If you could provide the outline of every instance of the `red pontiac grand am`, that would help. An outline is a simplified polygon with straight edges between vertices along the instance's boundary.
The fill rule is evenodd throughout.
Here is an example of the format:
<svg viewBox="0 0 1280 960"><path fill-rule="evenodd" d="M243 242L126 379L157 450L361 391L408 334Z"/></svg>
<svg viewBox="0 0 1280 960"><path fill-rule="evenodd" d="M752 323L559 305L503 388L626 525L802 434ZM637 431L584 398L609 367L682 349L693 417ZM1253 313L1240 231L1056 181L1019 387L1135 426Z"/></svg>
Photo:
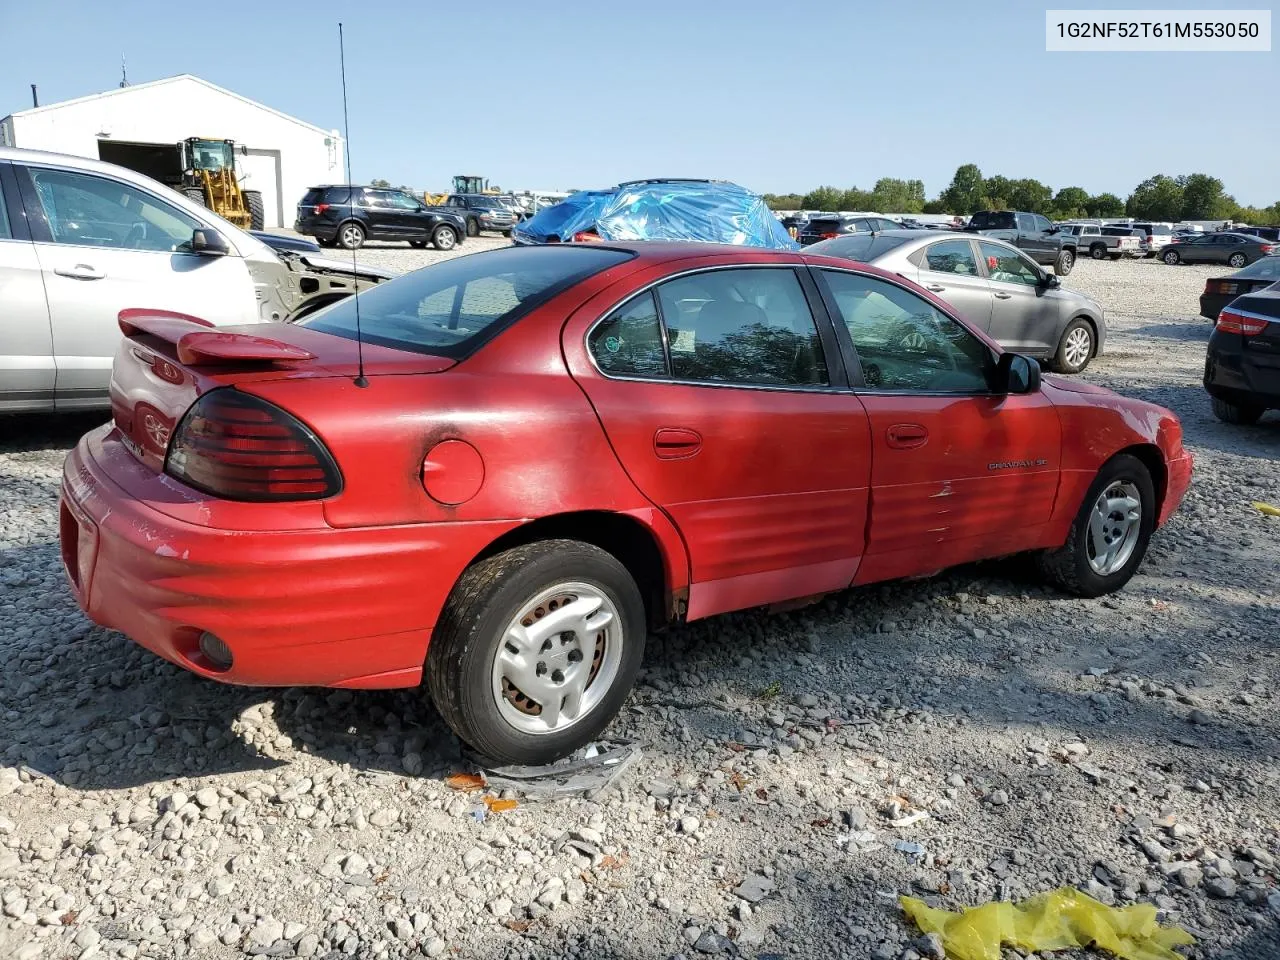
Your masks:
<svg viewBox="0 0 1280 960"><path fill-rule="evenodd" d="M1044 378L1034 361L1002 350L936 298L904 279L840 259L721 246L653 243L517 247L451 259L380 286L296 323L213 329L194 316L125 310L112 381L113 422L86 435L67 459L61 496L60 545L73 590L90 617L201 676L238 684L390 688L425 685L459 737L499 762L549 762L595 737L619 710L638 671L648 629L743 608L806 599L861 584L920 575L981 558L1033 551L1046 577L1069 592L1092 597L1123 586L1141 562L1151 535L1185 496L1193 465L1172 412L1076 381Z"/></svg>

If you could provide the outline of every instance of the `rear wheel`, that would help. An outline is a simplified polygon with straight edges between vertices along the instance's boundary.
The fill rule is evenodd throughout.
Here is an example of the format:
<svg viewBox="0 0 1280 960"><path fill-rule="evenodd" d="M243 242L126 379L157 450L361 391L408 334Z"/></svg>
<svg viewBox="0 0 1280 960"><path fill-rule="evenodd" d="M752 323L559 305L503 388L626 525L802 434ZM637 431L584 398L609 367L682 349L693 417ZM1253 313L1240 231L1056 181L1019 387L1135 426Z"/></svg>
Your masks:
<svg viewBox="0 0 1280 960"><path fill-rule="evenodd" d="M1108 251L1105 245L1101 244L1096 244L1090 247L1090 255L1093 260L1104 260L1108 255Z"/></svg>
<svg viewBox="0 0 1280 960"><path fill-rule="evenodd" d="M446 226L440 226L433 232L432 239L432 243L437 250L445 251L453 249L456 245L458 241L458 234L452 227Z"/></svg>
<svg viewBox="0 0 1280 960"><path fill-rule="evenodd" d="M265 222L265 207L261 192L252 190L243 191L244 200L250 216L250 230L262 230Z"/></svg>
<svg viewBox="0 0 1280 960"><path fill-rule="evenodd" d="M1161 258L1163 262L1169 265L1176 265L1180 263L1181 259L1180 254L1175 250L1168 250L1162 254Z"/></svg>
<svg viewBox="0 0 1280 960"><path fill-rule="evenodd" d="M1053 370L1060 373L1075 374L1083 371L1095 353L1095 334L1092 325L1085 319L1076 319L1070 323L1064 331L1052 361Z"/></svg>
<svg viewBox="0 0 1280 960"><path fill-rule="evenodd" d="M1055 264L1055 273L1059 276L1064 276L1069 275L1074 265L1075 259L1075 255L1073 251L1069 249L1062 249L1059 254Z"/></svg>
<svg viewBox="0 0 1280 960"><path fill-rule="evenodd" d="M1133 575L1144 557L1155 522L1155 493L1149 470L1138 458L1122 453L1104 464L1085 497L1065 544L1060 548L1043 552L1038 559L1041 570L1048 580L1067 592L1086 597L1094 597L1120 589Z"/></svg>
<svg viewBox="0 0 1280 960"><path fill-rule="evenodd" d="M1211 403L1213 412L1218 419L1226 423L1237 425L1252 425L1260 419L1266 408L1256 405L1232 403L1213 396Z"/></svg>
<svg viewBox="0 0 1280 960"><path fill-rule="evenodd" d="M365 242L365 232L359 223L353 222L343 223L338 231L336 239L341 246L347 249L358 249Z"/></svg>
<svg viewBox="0 0 1280 960"><path fill-rule="evenodd" d="M429 646L426 683L438 711L459 737L485 756L502 763L543 764L561 758L595 738L618 713L639 671L646 634L645 608L633 577L614 556L594 546L576 541L553 540L516 547L481 561L466 570L450 595Z"/></svg>
<svg viewBox="0 0 1280 960"><path fill-rule="evenodd" d="M1248 256L1242 253L1233 253L1228 260L1228 264L1234 268L1242 268L1248 264Z"/></svg>

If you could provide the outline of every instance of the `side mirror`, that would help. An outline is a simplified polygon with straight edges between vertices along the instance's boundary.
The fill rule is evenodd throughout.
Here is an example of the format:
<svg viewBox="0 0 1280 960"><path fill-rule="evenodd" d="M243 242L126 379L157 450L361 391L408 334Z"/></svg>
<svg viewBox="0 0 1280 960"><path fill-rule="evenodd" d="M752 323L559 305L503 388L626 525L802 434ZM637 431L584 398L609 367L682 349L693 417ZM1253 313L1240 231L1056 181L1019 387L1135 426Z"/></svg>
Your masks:
<svg viewBox="0 0 1280 960"><path fill-rule="evenodd" d="M191 251L196 254L211 256L223 256L230 253L230 248L225 239L214 230L206 228L196 228L193 232L192 239L190 243Z"/></svg>
<svg viewBox="0 0 1280 960"><path fill-rule="evenodd" d="M1028 356L1012 353L1002 353L999 359L996 370L996 384L998 392L1009 394L1027 394L1039 391L1041 384L1041 370L1038 362Z"/></svg>
<svg viewBox="0 0 1280 960"><path fill-rule="evenodd" d="M1043 273L1041 280L1041 284L1047 288L1059 288L1061 285L1061 278L1055 274L1049 273Z"/></svg>
<svg viewBox="0 0 1280 960"><path fill-rule="evenodd" d="M1052 226L1048 229L1047 233L1051 235L1060 233L1062 229L1056 226Z"/></svg>

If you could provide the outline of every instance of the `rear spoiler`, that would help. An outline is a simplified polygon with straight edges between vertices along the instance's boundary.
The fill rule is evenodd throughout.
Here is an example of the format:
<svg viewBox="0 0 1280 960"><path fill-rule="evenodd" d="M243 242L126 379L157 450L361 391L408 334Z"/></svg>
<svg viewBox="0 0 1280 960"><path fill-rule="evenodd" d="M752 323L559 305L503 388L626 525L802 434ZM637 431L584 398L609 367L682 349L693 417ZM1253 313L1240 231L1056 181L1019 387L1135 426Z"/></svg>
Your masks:
<svg viewBox="0 0 1280 960"><path fill-rule="evenodd" d="M204 366L252 362L269 363L287 363L315 359L313 354L299 347L268 338L242 333L218 330L207 320L174 311L142 308L128 308L118 314L119 327L127 339L141 333L150 335L175 345L178 362L188 366Z"/></svg>

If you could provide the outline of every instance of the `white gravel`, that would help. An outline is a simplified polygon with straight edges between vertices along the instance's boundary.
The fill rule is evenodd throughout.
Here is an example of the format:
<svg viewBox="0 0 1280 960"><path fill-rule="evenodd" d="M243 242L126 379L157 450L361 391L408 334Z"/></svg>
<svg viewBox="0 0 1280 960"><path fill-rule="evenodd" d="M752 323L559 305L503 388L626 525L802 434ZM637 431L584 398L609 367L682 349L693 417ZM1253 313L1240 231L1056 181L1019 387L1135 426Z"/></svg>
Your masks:
<svg viewBox="0 0 1280 960"><path fill-rule="evenodd" d="M197 679L84 620L65 591L57 547L56 491L64 451L96 418L0 420L0 862L0 958L469 957L704 957L915 958L934 949L903 924L894 901L909 892L949 907L1075 885L1110 903L1149 902L1200 938L1193 957L1248 960L1280 956L1280 813L1278 521L1258 514L1249 501L1280 502L1280 419L1246 430L1215 422L1199 383L1209 323L1197 317L1197 296L1212 268L1083 261L1065 284L1097 295L1109 311L1110 350L1084 377L1173 407L1199 460L1192 493L1125 592L1087 602L1046 591L1010 562L971 566L931 580L853 591L797 614L725 616L653 637L643 678L612 733L644 742L645 755L616 788L594 798L532 802L478 820L476 796L451 791L443 777L467 769L456 742L418 694L235 689ZM364 259L403 270L440 256L393 245L362 250Z"/></svg>

